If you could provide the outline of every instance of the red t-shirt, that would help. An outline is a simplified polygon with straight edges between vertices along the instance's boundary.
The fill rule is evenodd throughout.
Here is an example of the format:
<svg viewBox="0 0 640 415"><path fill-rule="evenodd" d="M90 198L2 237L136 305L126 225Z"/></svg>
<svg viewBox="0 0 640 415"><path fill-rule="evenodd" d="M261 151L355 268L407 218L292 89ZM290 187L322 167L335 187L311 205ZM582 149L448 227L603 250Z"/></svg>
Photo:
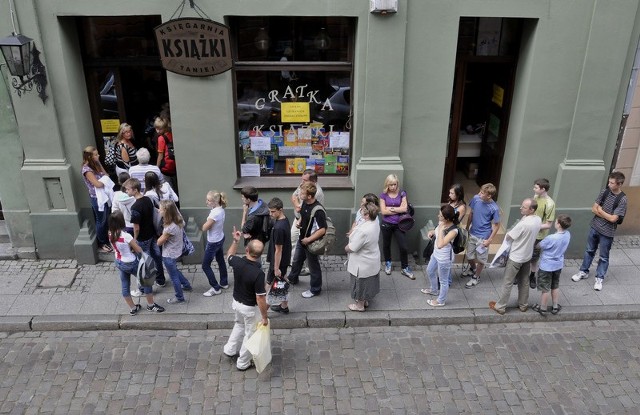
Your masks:
<svg viewBox="0 0 640 415"><path fill-rule="evenodd" d="M161 167L161 171L163 174L174 175L176 174L176 167L175 160L173 160L168 157L165 139L168 139L169 142L173 143L173 138L171 132L166 132L158 137L158 153L163 153L164 165Z"/></svg>

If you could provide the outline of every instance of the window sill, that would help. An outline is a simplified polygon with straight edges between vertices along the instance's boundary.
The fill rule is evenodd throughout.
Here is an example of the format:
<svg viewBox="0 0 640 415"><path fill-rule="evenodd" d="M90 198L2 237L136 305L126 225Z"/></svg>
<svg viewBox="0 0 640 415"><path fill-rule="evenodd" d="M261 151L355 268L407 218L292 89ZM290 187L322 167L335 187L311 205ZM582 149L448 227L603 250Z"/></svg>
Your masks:
<svg viewBox="0 0 640 415"><path fill-rule="evenodd" d="M284 176L276 176L272 177L241 177L237 179L233 187L235 190L239 190L246 186L253 186L258 189L296 189L301 182L300 176L282 177ZM350 177L348 176L338 176L334 177L330 176L319 176L319 182L323 190L332 189L353 190L354 186Z"/></svg>

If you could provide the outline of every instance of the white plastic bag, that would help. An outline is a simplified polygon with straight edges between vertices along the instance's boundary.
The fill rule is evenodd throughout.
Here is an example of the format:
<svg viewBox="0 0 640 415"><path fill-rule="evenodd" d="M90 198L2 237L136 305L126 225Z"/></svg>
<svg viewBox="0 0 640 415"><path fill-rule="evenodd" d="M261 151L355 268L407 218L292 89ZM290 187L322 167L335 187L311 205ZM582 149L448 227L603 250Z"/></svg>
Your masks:
<svg viewBox="0 0 640 415"><path fill-rule="evenodd" d="M271 345L271 339L270 322L265 326L258 322L256 330L247 341L246 346L247 350L251 353L258 373L261 373L272 360Z"/></svg>
<svg viewBox="0 0 640 415"><path fill-rule="evenodd" d="M489 267L490 268L501 268L505 267L508 259L511 247L512 241L505 238L502 243L495 256Z"/></svg>

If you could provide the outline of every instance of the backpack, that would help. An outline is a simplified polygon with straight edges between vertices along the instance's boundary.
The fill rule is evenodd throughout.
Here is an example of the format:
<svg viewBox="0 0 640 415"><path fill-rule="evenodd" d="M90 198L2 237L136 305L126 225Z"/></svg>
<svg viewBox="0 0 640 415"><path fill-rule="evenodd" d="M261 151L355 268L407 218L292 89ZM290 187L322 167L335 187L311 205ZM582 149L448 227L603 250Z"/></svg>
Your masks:
<svg viewBox="0 0 640 415"><path fill-rule="evenodd" d="M113 143L114 142L109 141L106 145L106 149L104 162L105 166L110 167L114 167L116 164L117 157L116 153L118 145Z"/></svg>
<svg viewBox="0 0 640 415"><path fill-rule="evenodd" d="M263 237L262 236L263 243L267 243L270 239L273 228L273 223L270 216L268 215L264 215L266 216L262 216L262 227L261 229Z"/></svg>
<svg viewBox="0 0 640 415"><path fill-rule="evenodd" d="M467 230L460 227L455 224L448 228L447 228L444 234L446 235L447 233L456 228L457 228L457 235L451 243L453 251L456 254L462 253L466 248L468 238L468 234Z"/></svg>
<svg viewBox="0 0 640 415"><path fill-rule="evenodd" d="M306 235L314 220L313 218L318 210L321 210L325 212L326 222L327 226L325 234L321 238L314 241L308 245L306 247L309 252L315 255L321 255L326 253L326 252L331 246L335 242L336 236L336 230L334 225L331 219L326 215L326 211L322 205L317 205L312 209L311 214L311 218L307 230L304 235ZM301 237L305 237L302 234Z"/></svg>
<svg viewBox="0 0 640 415"><path fill-rule="evenodd" d="M615 198L611 214L613 214L618 206L620 201L625 194L622 190ZM602 205L611 192L608 186L604 190L603 194L598 203L598 204L602 206ZM616 225L622 224L624 219L624 215L619 215L617 220Z"/></svg>
<svg viewBox="0 0 640 415"><path fill-rule="evenodd" d="M160 167L161 169L165 167L167 161L170 160L175 160L175 156L174 145L172 138L171 140L165 135L161 135L164 139L165 145L165 151L162 158Z"/></svg>
<svg viewBox="0 0 640 415"><path fill-rule="evenodd" d="M163 220L161 214L160 216L159 208L153 199L149 198L152 202L153 206L153 226L155 230L156 236L161 236L163 232Z"/></svg>
<svg viewBox="0 0 640 415"><path fill-rule="evenodd" d="M158 270L155 261L149 255L143 252L140 259L138 263L138 268L136 273L136 277L140 285L148 287L153 285L155 281L158 274Z"/></svg>

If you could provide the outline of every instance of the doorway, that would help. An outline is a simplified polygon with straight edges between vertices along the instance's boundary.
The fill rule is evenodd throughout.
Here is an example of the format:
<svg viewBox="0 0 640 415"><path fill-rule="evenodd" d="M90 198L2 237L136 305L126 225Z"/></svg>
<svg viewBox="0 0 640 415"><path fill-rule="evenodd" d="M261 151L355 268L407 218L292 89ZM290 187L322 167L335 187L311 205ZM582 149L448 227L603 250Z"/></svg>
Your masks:
<svg viewBox="0 0 640 415"><path fill-rule="evenodd" d="M78 18L77 25L95 136L96 147L103 158L116 139L119 125L126 122L131 125L134 135L134 144L137 148L146 147L151 153L150 164L154 164L156 157L155 153L153 120L169 102L166 73L162 67L153 32L153 28L161 24L161 16L120 16L116 17L88 17Z"/></svg>
<svg viewBox="0 0 640 415"><path fill-rule="evenodd" d="M446 201L448 197L448 190L453 183L472 182L478 187L485 183L493 183L499 191L503 157L506 141L518 54L522 30L522 20L503 18L479 18L468 17L460 19L458 42L450 120L448 150L445 163L442 200Z"/></svg>

